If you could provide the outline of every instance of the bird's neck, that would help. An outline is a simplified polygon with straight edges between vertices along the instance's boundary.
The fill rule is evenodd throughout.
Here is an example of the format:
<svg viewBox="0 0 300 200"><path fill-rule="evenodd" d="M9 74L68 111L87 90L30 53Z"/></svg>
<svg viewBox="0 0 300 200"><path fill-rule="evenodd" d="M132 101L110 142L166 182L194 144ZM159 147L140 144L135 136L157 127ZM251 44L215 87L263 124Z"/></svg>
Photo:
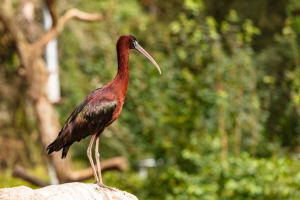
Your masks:
<svg viewBox="0 0 300 200"><path fill-rule="evenodd" d="M121 95L123 100L125 100L125 97L129 81L129 55L130 49L126 48L122 48L122 46L118 48L117 47L118 63L118 71L117 75L114 80L114 89Z"/></svg>

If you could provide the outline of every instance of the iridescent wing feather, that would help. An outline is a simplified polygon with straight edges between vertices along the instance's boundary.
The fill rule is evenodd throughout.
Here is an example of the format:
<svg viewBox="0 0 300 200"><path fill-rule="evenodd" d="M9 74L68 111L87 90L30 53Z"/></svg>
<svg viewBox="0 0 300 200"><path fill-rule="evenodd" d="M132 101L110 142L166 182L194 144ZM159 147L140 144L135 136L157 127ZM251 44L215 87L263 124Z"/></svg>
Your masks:
<svg viewBox="0 0 300 200"><path fill-rule="evenodd" d="M47 147L48 155L54 151L58 151L63 148L62 158L66 157L69 148L75 141L79 141L84 138L88 136L96 133L101 130L105 128L105 127L111 120L113 116L114 111L117 106L117 103L115 99L111 100L107 99L104 97L99 100L90 96L94 93L90 94L73 112L66 122L63 128L58 135L55 141ZM99 95L93 95L99 98Z"/></svg>

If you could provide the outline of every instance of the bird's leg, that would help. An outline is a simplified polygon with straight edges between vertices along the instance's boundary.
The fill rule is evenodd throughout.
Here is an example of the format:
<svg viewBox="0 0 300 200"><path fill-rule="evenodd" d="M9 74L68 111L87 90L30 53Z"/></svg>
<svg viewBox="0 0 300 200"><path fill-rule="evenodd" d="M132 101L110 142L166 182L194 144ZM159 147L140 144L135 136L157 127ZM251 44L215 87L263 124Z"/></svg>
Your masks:
<svg viewBox="0 0 300 200"><path fill-rule="evenodd" d="M100 155L98 150L99 146L99 136L101 135L97 135L96 138L96 142L95 155L97 166L99 178L100 183L103 184L102 179L101 171L100 162Z"/></svg>
<svg viewBox="0 0 300 200"><path fill-rule="evenodd" d="M99 181L96 171L93 161L92 156L92 151L91 151L94 140L96 136L96 134L94 134L91 139L90 143L87 150L87 154L92 168L94 173L94 176L97 183Z"/></svg>
<svg viewBox="0 0 300 200"><path fill-rule="evenodd" d="M101 181L96 182L98 181L94 182L100 186L100 187L107 188L113 191L116 191L117 188L113 187L110 187L103 184L102 179L101 171L100 162L100 155L98 150L99 148L99 139L100 135L102 132L101 130L101 132L97 134L96 138L96 142L95 155L97 165L98 173L100 179L99 180Z"/></svg>

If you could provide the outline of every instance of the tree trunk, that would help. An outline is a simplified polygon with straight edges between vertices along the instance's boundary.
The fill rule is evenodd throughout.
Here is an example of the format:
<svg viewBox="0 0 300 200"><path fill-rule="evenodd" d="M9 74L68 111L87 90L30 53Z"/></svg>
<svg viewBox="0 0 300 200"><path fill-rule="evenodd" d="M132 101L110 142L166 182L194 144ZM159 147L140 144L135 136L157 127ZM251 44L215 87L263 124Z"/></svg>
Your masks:
<svg viewBox="0 0 300 200"><path fill-rule="evenodd" d="M28 88L28 95L33 103L36 117L38 121L39 128L43 144L45 148L52 142L54 141L61 128L57 114L54 107L47 97L46 90L47 82L49 74L46 69L46 65L42 57L47 43L58 36L63 29L66 22L72 18L76 18L85 21L100 21L104 19L101 14L90 14L82 12L76 9L72 9L67 12L57 20L54 14L54 1L48 0L46 2L50 12L53 22L52 28L48 31L39 39L33 43L26 38L30 38L21 29L15 18L14 8L11 1L0 2L0 20L3 24L5 28L11 35L17 50L25 72L26 82ZM82 171L83 175L78 172L73 172L70 168L70 159L69 157L63 160L61 158L61 153L54 153L49 155L51 162L53 165L60 183L64 183L68 181L75 181L82 180L83 178L90 178L90 169L84 170ZM123 158L118 158L117 162L110 160L112 168L123 170L127 168L127 161ZM33 10L34 12L34 6L31 4Z"/></svg>

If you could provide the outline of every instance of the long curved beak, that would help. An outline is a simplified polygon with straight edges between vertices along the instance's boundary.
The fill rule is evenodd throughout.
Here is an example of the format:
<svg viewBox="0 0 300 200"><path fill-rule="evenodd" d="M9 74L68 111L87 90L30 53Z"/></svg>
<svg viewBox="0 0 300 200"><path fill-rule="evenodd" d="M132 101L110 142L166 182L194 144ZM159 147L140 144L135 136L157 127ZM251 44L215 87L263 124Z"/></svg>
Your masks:
<svg viewBox="0 0 300 200"><path fill-rule="evenodd" d="M155 61L142 47L136 42L135 45L135 49L141 53L146 57L155 65L159 72L160 75L161 73L161 71L158 65Z"/></svg>

